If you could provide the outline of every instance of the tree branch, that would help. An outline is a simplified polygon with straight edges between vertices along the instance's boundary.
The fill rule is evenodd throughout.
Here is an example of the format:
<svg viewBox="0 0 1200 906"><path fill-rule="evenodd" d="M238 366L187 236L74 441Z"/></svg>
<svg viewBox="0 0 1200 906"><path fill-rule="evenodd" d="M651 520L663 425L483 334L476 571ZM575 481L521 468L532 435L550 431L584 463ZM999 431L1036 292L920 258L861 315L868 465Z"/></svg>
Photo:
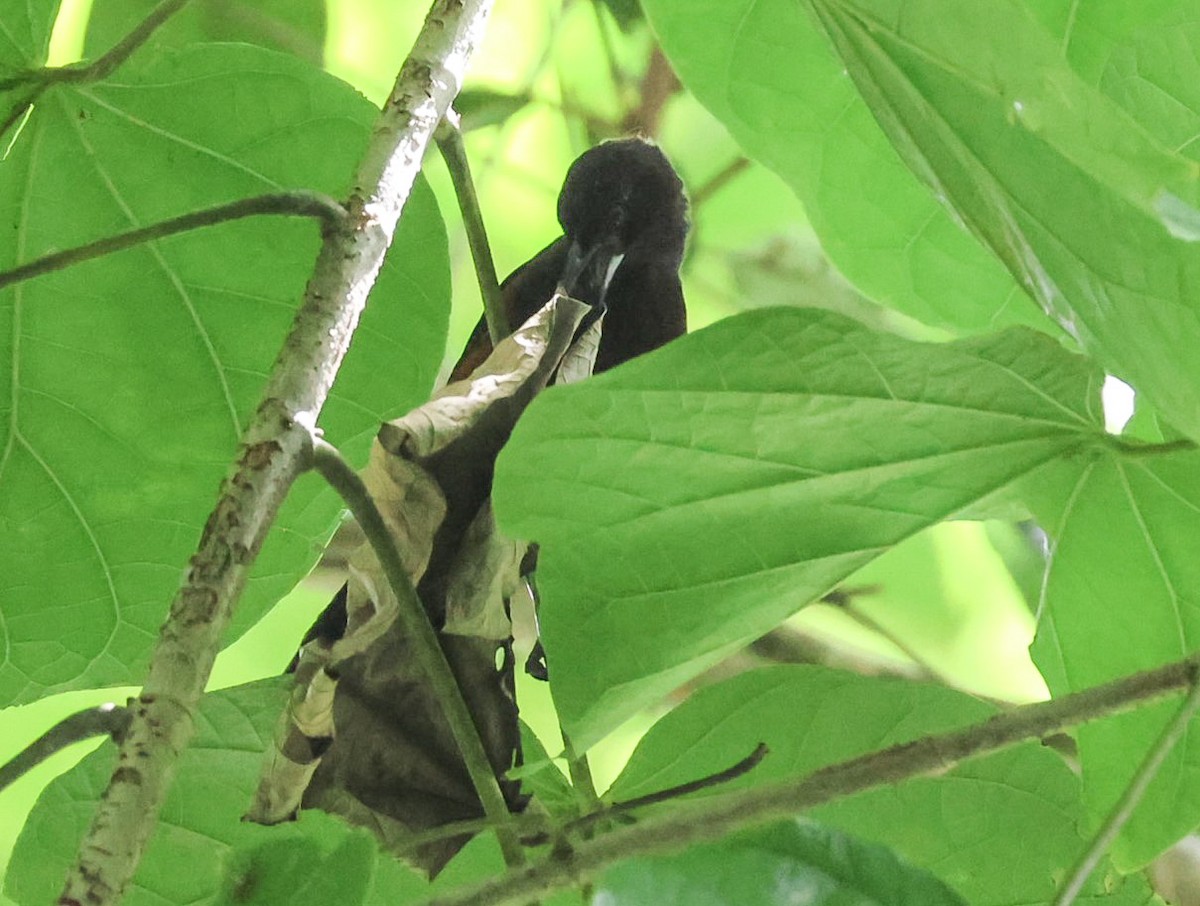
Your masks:
<svg viewBox="0 0 1200 906"><path fill-rule="evenodd" d="M705 799L678 805L672 812L608 834L501 877L427 901L426 906L502 906L577 885L611 865L630 857L681 850L692 844L718 839L742 828L784 819L826 802L930 773L941 773L970 758L979 757L1027 740L1035 740L1095 718L1111 715L1184 688L1195 688L1200 670L1200 654L1166 666L1130 676L1057 699L1019 707L963 729L925 737L820 769L807 776L729 793L717 793Z"/></svg>
<svg viewBox="0 0 1200 906"><path fill-rule="evenodd" d="M313 437L312 465L344 500L373 549L399 605L397 617L406 637L412 641L412 650L439 702L485 812L487 824L496 831L506 863L512 868L524 864L524 853L511 824L511 816L478 730L457 681L385 523L363 481L331 444Z"/></svg>
<svg viewBox="0 0 1200 906"><path fill-rule="evenodd" d="M6 271L0 271L0 288L38 276L172 235L251 216L274 215L315 217L321 219L326 230L334 230L346 216L345 210L334 199L316 192L298 190L290 192L267 194L223 204L193 212L73 248L43 256Z"/></svg>
<svg viewBox="0 0 1200 906"><path fill-rule="evenodd" d="M1200 704L1200 682L1193 685L1190 693L1149 751L1122 795L1060 889L1051 906L1071 906L1121 830L1132 815L1166 758L1187 730Z"/></svg>
<svg viewBox="0 0 1200 906"><path fill-rule="evenodd" d="M113 703L108 703L70 715L61 720L0 768L0 791L5 789L23 775L49 757L77 742L100 736L108 736L119 742L129 725L130 715L128 710Z"/></svg>
<svg viewBox="0 0 1200 906"><path fill-rule="evenodd" d="M440 124L435 137L448 169L463 218L465 231L481 293L488 331L493 346L512 332L504 306L488 238L474 186L457 115L451 112Z"/></svg>
<svg viewBox="0 0 1200 906"><path fill-rule="evenodd" d="M243 437L237 459L221 490L156 646L142 692L132 705L133 717L114 770L58 902L60 906L110 906L118 901L133 875L172 780L178 757L192 735L195 712L237 597L245 583L251 565L287 491L303 466L310 438L382 262L436 126L459 89L467 60L482 34L491 0L436 0L373 129L347 205L349 216L343 225L327 233L301 307L271 371L260 402Z"/></svg>

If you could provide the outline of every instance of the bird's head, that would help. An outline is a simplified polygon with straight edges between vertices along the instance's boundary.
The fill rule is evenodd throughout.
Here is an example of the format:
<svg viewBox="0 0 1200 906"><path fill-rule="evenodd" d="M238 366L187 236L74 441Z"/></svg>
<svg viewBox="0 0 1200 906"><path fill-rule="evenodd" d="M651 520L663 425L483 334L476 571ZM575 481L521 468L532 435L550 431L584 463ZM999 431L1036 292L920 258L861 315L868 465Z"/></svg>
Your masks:
<svg viewBox="0 0 1200 906"><path fill-rule="evenodd" d="M567 266L561 282L563 290L602 308L604 292L625 256L642 254L669 257L678 268L688 230L687 201L682 182L663 152L655 145L638 137L607 142L591 149L578 158L568 172L558 200L558 218L570 243Z"/></svg>

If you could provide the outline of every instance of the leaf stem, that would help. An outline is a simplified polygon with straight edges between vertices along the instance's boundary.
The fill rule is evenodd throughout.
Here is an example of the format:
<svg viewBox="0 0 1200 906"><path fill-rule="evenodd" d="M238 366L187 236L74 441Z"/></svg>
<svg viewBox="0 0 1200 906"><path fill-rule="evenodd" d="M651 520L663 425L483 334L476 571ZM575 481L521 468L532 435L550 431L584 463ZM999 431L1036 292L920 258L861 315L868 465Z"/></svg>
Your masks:
<svg viewBox="0 0 1200 906"><path fill-rule="evenodd" d="M112 703L107 703L69 715L57 723L0 768L0 791L5 789L27 772L54 754L77 742L99 736L108 736L119 742L130 722L130 714L127 709Z"/></svg>
<svg viewBox="0 0 1200 906"><path fill-rule="evenodd" d="M1105 435L1116 449L1123 454L1129 456L1154 456L1182 452L1194 451L1198 449L1197 443L1188 437L1165 442L1155 443L1134 442L1110 435Z"/></svg>
<svg viewBox="0 0 1200 906"><path fill-rule="evenodd" d="M677 851L695 843L715 840L742 828L784 819L830 801L919 776L945 772L962 762L1029 740L1036 740L1098 717L1107 716L1185 688L1195 689L1200 663L1200 654L1059 698L1018 707L963 729L932 735L824 767L808 775L733 792L717 793L696 802L681 802L672 811L579 844L542 861L485 882L427 900L426 906L499 906L577 886L609 866L632 856Z"/></svg>
<svg viewBox="0 0 1200 906"><path fill-rule="evenodd" d="M434 136L448 169L463 218L464 226L483 302L485 318L493 346L513 331L504 305L487 234L472 177L457 113L450 109Z"/></svg>
<svg viewBox="0 0 1200 906"><path fill-rule="evenodd" d="M578 753L568 735L560 728L568 769L577 802L585 815L594 813L603 807L596 790L586 753Z"/></svg>
<svg viewBox="0 0 1200 906"><path fill-rule="evenodd" d="M413 642L413 654L436 696L481 802L489 826L495 829L507 864L512 867L524 864L524 854L511 824L511 815L480 735L455 676L383 518L361 478L334 446L314 435L312 450L312 465L343 499L373 549L399 605L397 618L406 637Z"/></svg>
<svg viewBox="0 0 1200 906"><path fill-rule="evenodd" d="M39 93L47 87L59 82L82 83L102 80L112 73L149 39L153 32L184 6L190 0L163 0L143 20L103 55L91 61L62 66L28 70L0 80L0 92L25 83L37 83Z"/></svg>
<svg viewBox="0 0 1200 906"><path fill-rule="evenodd" d="M1131 781L1074 867L1053 901L1052 906L1071 906L1085 884L1133 813L1167 757L1187 730L1200 705L1200 683L1194 683L1187 697L1146 755Z"/></svg>
<svg viewBox="0 0 1200 906"><path fill-rule="evenodd" d="M300 216L320 218L327 230L332 230L344 220L346 212L338 202L328 196L305 190L267 194L206 208L69 249L46 255L0 273L0 288L165 237L246 217L265 215Z"/></svg>

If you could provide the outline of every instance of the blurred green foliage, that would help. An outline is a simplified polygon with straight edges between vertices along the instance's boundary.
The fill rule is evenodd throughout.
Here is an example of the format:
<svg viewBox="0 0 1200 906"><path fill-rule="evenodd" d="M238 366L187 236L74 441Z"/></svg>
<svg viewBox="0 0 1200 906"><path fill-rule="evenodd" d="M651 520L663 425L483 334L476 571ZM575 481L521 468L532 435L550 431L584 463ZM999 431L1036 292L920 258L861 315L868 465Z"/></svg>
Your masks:
<svg viewBox="0 0 1200 906"><path fill-rule="evenodd" d="M499 0L459 104L483 211L501 277L559 235L554 202L569 162L599 140L638 131L660 142L691 190L693 231L683 271L691 328L716 327L606 378L548 395L534 406L496 480L500 515L544 544L547 645L566 661L552 688L520 678L521 713L552 758L561 750L556 710L587 737L599 786L632 797L725 768L771 731L776 759L744 782L787 776L991 712L960 692L791 665L761 669L764 648L746 645L781 622L800 638L873 672L900 672L1010 703L1057 695L1188 653L1196 636L1197 456L1186 448L1155 459L1104 438L1099 386L1106 370L1135 385L1138 410L1131 437L1196 437L1200 415L1196 144L1199 27L1184 0L1123 4L984 0L968 15L951 0L552 0ZM29 285L0 337L33 393L5 445L0 475L17 488L0 502L5 703L81 688L0 713L0 759L70 711L129 692L90 686L134 682L246 408L254 398L316 247L313 229L276 222L163 244L163 262L218 300L175 334L119 307L95 327L95 308L138 284L146 299L171 295L153 260L121 257ZM341 191L372 111L385 97L426 11L416 0L194 0L111 83L61 91L36 114L0 169L0 205L25 232L0 251L3 262L249 191L256 181ZM897 883L948 884L973 903L1044 901L1170 711L1157 707L1081 732L1082 782L1052 752L1033 746L823 810L821 818L935 871L941 882L899 861L872 864ZM370 883L338 886L354 902L390 902L424 893L424 883L336 824L318 819L286 840L226 827L270 729L269 684L209 696L205 747L182 772L175 812L133 902L323 901L332 883L314 865L373 865ZM432 154L400 239L323 425L359 458L375 422L423 398L477 320L480 306L459 215L442 161ZM337 582L326 574L280 596L306 572L336 520L337 503L306 481L212 677L213 690L277 675ZM67 750L0 795L0 865L45 786L9 895L49 897L108 768L104 751L45 787L92 747ZM154 5L148 0L0 1L0 74L105 49ZM767 870L811 882L829 849L879 859L870 842L821 838L731 843L608 875L613 902L642 901L718 859L743 866L729 902L771 902L753 883ZM1200 820L1199 747L1181 745L1116 850L1118 866L1136 870ZM178 886L170 868L198 832L221 841L199 886ZM449 866L441 890L497 872L496 848L481 837ZM1104 875L1091 889L1097 903L1152 902L1140 876ZM109 386L165 388L157 420L143 403L108 406ZM102 547L128 558L97 597L88 557ZM228 774L229 796L206 808L203 755ZM218 82L228 72L236 79L175 109L175 80ZM101 499L90 537L63 481ZM98 493L71 454L81 435L107 486ZM248 283L236 267L218 288L207 264L255 257ZM241 41L269 48L184 49L198 41ZM204 376L218 350L228 368L219 383ZM824 310L767 312L718 323L768 305ZM162 457L129 456L130 437ZM32 535L21 514L50 520Z"/></svg>

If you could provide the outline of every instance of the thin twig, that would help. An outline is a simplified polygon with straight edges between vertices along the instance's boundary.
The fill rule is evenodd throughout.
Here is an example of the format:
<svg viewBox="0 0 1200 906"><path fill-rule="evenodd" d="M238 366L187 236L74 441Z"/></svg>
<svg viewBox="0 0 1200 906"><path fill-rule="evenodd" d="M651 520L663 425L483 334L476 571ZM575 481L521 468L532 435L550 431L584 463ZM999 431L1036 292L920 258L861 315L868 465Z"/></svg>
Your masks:
<svg viewBox="0 0 1200 906"><path fill-rule="evenodd" d="M564 746L564 751L576 801L584 815L589 814L602 808L602 803L596 790L586 753L577 753L567 733L560 728Z"/></svg>
<svg viewBox="0 0 1200 906"><path fill-rule="evenodd" d="M346 206L349 215L341 226L326 233L304 300L268 376L261 400L242 438L238 457L224 483L153 653L142 693L131 703L132 721L117 756L117 763L69 875L58 906L112 906L120 899L135 871L169 789L179 756L192 736L196 710L235 604L265 537L291 485L304 466L316 420L326 400L385 255L435 129L461 85L466 64L481 35L492 0L436 0L373 128Z"/></svg>
<svg viewBox="0 0 1200 906"><path fill-rule="evenodd" d="M100 736L109 736L118 742L129 725L130 715L127 709L111 702L73 714L57 723L0 768L0 790L4 790L27 772L51 756L77 742Z"/></svg>
<svg viewBox="0 0 1200 906"><path fill-rule="evenodd" d="M362 479L334 447L320 438L313 437L312 466L340 495L371 545L398 603L397 619L405 635L412 643L412 653L441 706L448 725L462 756L490 826L495 829L507 864L511 867L524 864L523 850L511 826L510 812L463 694L398 552L395 542Z"/></svg>
<svg viewBox="0 0 1200 906"><path fill-rule="evenodd" d="M1197 683L1149 751L1129 784L1060 889L1051 906L1071 906L1085 884L1133 813L1167 757L1187 730L1200 705L1200 683Z"/></svg>
<svg viewBox="0 0 1200 906"><path fill-rule="evenodd" d="M1111 445L1124 455L1133 457L1166 455L1178 452L1194 452L1199 448L1196 442L1189 438L1185 438L1159 443L1148 443L1133 441L1113 435L1105 435Z"/></svg>
<svg viewBox="0 0 1200 906"><path fill-rule="evenodd" d="M736 158L693 192L691 196L691 206L695 211L750 166L750 159L743 156Z"/></svg>
<svg viewBox="0 0 1200 906"><path fill-rule="evenodd" d="M299 216L320 218L328 230L338 226L346 216L345 210L334 199L316 192L298 190L290 192L267 194L219 205L193 212L73 248L46 255L0 273L0 288L25 280L172 235L251 216L270 215Z"/></svg>
<svg viewBox="0 0 1200 906"><path fill-rule="evenodd" d="M497 344L512 331L504 305L487 234L473 181L457 114L451 109L434 135L449 172L463 218L464 226L482 296L485 318L493 345Z"/></svg>
<svg viewBox="0 0 1200 906"><path fill-rule="evenodd" d="M639 797L614 803L606 811L606 815L627 813L651 805L679 798L704 789L709 789L727 783L744 775L759 765L769 752L768 746L761 741L750 754L735 764L721 771L665 789Z"/></svg>
<svg viewBox="0 0 1200 906"><path fill-rule="evenodd" d="M695 843L716 840L736 830L787 818L835 799L925 775L944 772L967 760L1029 740L1036 740L1093 719L1118 713L1131 707L1196 685L1200 654L1166 666L1130 676L1057 699L1021 706L960 730L928 736L829 766L803 777L727 793L717 793L695 803L684 802L665 814L584 842L556 856L483 883L430 899L425 906L501 906L575 886L612 864L632 856L677 851Z"/></svg>
<svg viewBox="0 0 1200 906"><path fill-rule="evenodd" d="M558 827L554 826L549 816L530 812L512 816L512 826L519 837L527 841L544 842L552 835L562 836L579 833L642 808L682 797L698 790L711 788L742 776L758 765L768 752L767 746L761 742L751 754L732 766L719 772L663 790L607 806L601 805L599 809ZM414 852L423 846L465 835L479 833L495 826L488 818L454 822L413 836L405 841L405 851Z"/></svg>
<svg viewBox="0 0 1200 906"><path fill-rule="evenodd" d="M25 83L38 83L38 94L50 85L58 83L84 83L103 80L123 63L168 19L182 8L190 0L164 0L141 21L141 22L106 53L90 62L77 63L62 67L52 67L28 71L0 80L0 91Z"/></svg>

